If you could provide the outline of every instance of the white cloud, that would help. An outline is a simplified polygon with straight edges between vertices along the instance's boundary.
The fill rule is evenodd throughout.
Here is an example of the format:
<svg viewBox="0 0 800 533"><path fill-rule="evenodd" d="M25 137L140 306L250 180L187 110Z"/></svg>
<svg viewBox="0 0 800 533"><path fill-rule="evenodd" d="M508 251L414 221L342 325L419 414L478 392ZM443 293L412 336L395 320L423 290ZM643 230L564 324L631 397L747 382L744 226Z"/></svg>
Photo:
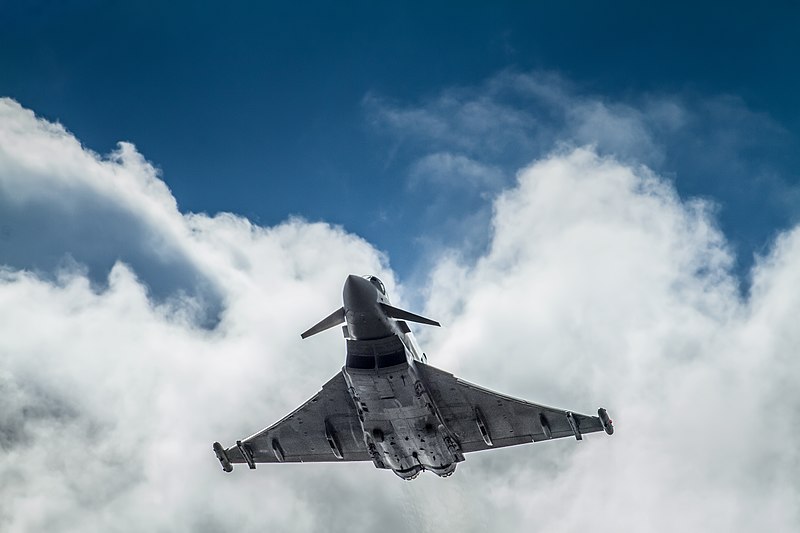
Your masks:
<svg viewBox="0 0 800 533"><path fill-rule="evenodd" d="M340 305L340 285L350 272L377 272L392 290L396 286L381 254L361 239L327 225L291 220L273 228L260 228L235 215L181 215L163 183L130 145L120 148L124 156L104 159L87 151L65 129L38 119L9 99L0 102L6 120L0 122L1 221L12 235L27 234L4 246L6 268L0 287L0 355L2 380L0 521L3 530L201 530L204 522L211 531L239 526L250 531L267 523L286 528L299 519L284 512L310 503L291 491L268 502L237 494L246 489L221 476L209 447L213 441L241 438L280 417L316 391L343 363L342 346L335 337L300 343L299 332ZM197 283L218 288L221 318L214 330L198 329L193 319L208 300L192 298ZM110 270L89 278L70 261L39 262L34 275L30 259L63 252L82 262L112 257ZM166 282L163 298L150 299L152 285L174 274L181 281L187 271L203 274L176 287ZM278 493L282 486L273 475L250 479L261 492ZM317 477L323 470L284 471L284 482L297 475ZM249 514L247 506L273 512L271 518ZM308 532L322 519L316 512L306 518ZM129 258L134 250L133 270L113 257ZM164 257L182 256L179 269ZM142 271L150 274L147 288L139 278ZM105 290L94 283L105 274Z"/></svg>
<svg viewBox="0 0 800 533"><path fill-rule="evenodd" d="M501 186L504 180L500 169L486 165L459 154L454 154L447 152L438 152L427 155L415 163L410 172L410 186L427 186L429 181L439 182L445 186L466 187L472 190L495 190Z"/></svg>
<svg viewBox="0 0 800 533"><path fill-rule="evenodd" d="M339 287L348 272L376 272L402 303L402 292L383 258L370 244L336 227L293 220L265 229L234 215L183 215L151 166L129 144L108 159L84 150L70 134L5 99L0 105L0 217L13 234L20 225L41 229L43 239L6 246L0 287L0 526L7 531L176 531L298 531L382 529L386 531L584 530L709 531L795 530L800 526L797 436L800 333L795 326L800 309L800 229L784 234L755 271L752 298L743 302L730 275L731 255L706 203L681 201L670 185L647 170L583 149L558 151L519 172L518 181L495 200L489 250L473 263L443 259L436 265L427 292L427 313L445 323L443 330L426 330L421 340L433 364L504 392L585 412L604 404L615 418L618 433L471 455L454 476L443 481L428 474L408 485L370 465L281 465L222 474L209 446L215 440L230 442L273 422L316 391L343 364L343 342L334 332L301 342L298 333L339 305ZM39 262L37 274L26 270L35 258L70 251L80 264L117 254L125 260L92 277L68 261ZM192 298L197 283L215 287L221 312L215 329L200 329L192 319L207 300ZM153 298L140 277L150 271L149 287L161 280L176 263L198 275L187 285L164 284L163 298ZM88 232L99 224L108 227L86 248L80 232L62 230L66 224ZM105 275L105 288L92 283Z"/></svg>
<svg viewBox="0 0 800 533"><path fill-rule="evenodd" d="M428 312L450 326L429 348L440 364L483 384L549 403L587 411L602 402L616 418L618 431L612 438L587 440L574 455L548 448L540 452L558 466L543 469L539 450L517 455L515 465L504 467L488 459L505 486L490 492L490 507L512 500L516 511L509 524L535 523L544 530L751 531L768 523L771 530L792 531L800 524L796 472L800 455L794 445L800 401L795 391L800 365L793 356L800 344L795 318L800 310L800 297L794 289L800 279L800 230L785 235L770 257L757 268L751 301L741 301L730 273L731 256L705 205L680 202L670 186L643 169L628 167L584 149L553 156L521 172L518 186L507 191L496 201L491 249L474 267L447 261L435 272Z"/></svg>
<svg viewBox="0 0 800 533"><path fill-rule="evenodd" d="M753 253L766 251L776 229L787 229L798 221L798 175L797 140L768 115L751 110L741 98L728 95L703 95L680 89L673 92L631 93L613 96L596 93L549 72L520 73L510 70L498 73L478 85L443 88L439 93L416 101L398 102L370 93L362 104L375 132L393 142L385 168L409 180L411 194L426 191L414 198L428 208L422 210L423 227L437 227L436 235L423 234L423 255L436 258L442 248L453 248L474 260L488 247L491 215L487 200L513 185L517 170L556 151L564 152L586 145L629 166L644 165L673 180L683 195L713 198L720 206L719 220L736 250L736 273L743 279L752 265ZM468 161L471 168L489 170L479 174L481 179L465 179L464 169L455 161Z"/></svg>
<svg viewBox="0 0 800 533"><path fill-rule="evenodd" d="M645 163L661 162L664 156L654 138L665 131L672 131L685 125L686 103L672 97L652 97L643 105L636 106L622 102L608 102L596 95L585 94L556 75L544 73L524 74L506 71L491 78L480 86L451 88L442 91L437 97L409 105L401 105L370 94L363 101L375 129L397 138L422 153L447 151L487 163L502 164L511 161L515 164L541 156L563 143L574 145L595 145L602 152Z"/></svg>
<svg viewBox="0 0 800 533"><path fill-rule="evenodd" d="M406 166L413 181L421 178L416 167L443 152L452 158L463 157L477 164L499 169L505 178L496 181L496 191L513 184L513 171L553 151L591 145L602 155L610 155L627 164L643 164L669 173L689 182L720 183L715 192L725 192L730 181L735 180L744 197L757 193L763 196L775 190L774 208L790 210L779 201L788 190L796 193L796 177L786 172L791 170L796 140L768 115L751 110L742 99L731 95L700 95L686 91L629 94L615 98L598 94L570 82L557 74L545 72L522 73L509 70L494 75L479 85L446 88L434 96L414 102L398 102L370 93L362 103L375 132L395 140L392 161ZM431 175L430 185L441 185L449 175L442 170ZM448 178L457 184L464 182L458 168L453 168ZM476 182L476 191L483 193L482 182Z"/></svg>

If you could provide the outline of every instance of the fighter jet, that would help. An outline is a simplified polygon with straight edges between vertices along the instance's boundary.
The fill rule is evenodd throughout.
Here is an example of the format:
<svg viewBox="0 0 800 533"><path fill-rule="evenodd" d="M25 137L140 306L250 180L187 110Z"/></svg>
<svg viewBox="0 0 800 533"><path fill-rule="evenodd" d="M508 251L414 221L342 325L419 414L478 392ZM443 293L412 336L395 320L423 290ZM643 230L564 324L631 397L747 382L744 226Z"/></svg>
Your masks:
<svg viewBox="0 0 800 533"><path fill-rule="evenodd" d="M302 334L306 338L341 324L347 346L345 366L310 399L278 422L227 448L215 441L213 449L225 472L232 472L233 464L246 463L252 470L260 463L371 461L377 468L391 470L402 479L411 480L426 470L442 477L450 476L467 453L565 437L581 440L584 434L603 430L610 435L615 431L606 410L601 407L595 417L528 402L481 388L427 364L427 355L420 350L407 322L438 326L438 322L392 306L378 277L350 275L343 286L343 306Z"/></svg>

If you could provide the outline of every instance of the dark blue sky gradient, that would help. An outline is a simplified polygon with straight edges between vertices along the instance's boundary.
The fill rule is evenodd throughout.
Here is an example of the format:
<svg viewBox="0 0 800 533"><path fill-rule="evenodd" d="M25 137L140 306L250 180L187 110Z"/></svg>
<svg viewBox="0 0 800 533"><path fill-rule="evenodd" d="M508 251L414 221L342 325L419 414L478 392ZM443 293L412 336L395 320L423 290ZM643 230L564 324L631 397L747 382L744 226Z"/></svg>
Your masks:
<svg viewBox="0 0 800 533"><path fill-rule="evenodd" d="M363 102L367 94L414 106L452 86L477 86L502 70L555 72L592 95L619 101L635 101L644 94L732 95L782 128L776 138L750 144L740 175L696 158L707 146L680 152L676 139L661 170L673 176L681 194L712 197L720 203L723 228L737 246L742 270L775 232L795 220L797 208L769 198L776 190L743 185L751 169L763 169L789 188L798 186L800 58L799 4L716 3L705 5L675 2L656 7L640 2L565 2L443 3L315 2L311 3L99 2L0 2L0 95L10 96L45 118L59 120L90 148L105 154L120 140L129 140L160 169L183 211L234 211L263 224L274 224L293 214L341 224L387 251L402 277L419 266L419 236L436 232L437 217L421 212L425 195L406 187L409 159L392 159L392 140L371 125ZM700 130L691 142L713 146L721 129L710 128L708 137ZM470 201L452 202L453 211L474 209Z"/></svg>

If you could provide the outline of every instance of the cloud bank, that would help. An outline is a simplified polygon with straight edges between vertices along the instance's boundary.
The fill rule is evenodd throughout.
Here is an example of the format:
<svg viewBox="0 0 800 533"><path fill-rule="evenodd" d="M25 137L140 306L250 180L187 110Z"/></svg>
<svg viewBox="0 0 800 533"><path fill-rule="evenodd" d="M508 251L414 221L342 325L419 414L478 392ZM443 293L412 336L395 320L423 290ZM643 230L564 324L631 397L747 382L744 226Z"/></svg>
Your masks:
<svg viewBox="0 0 800 533"><path fill-rule="evenodd" d="M445 328L419 332L431 363L499 391L587 413L600 405L609 408L619 430L613 437L591 436L580 443L562 441L470 455L451 479L423 476L408 485L371 465L282 465L222 474L209 446L215 440L230 442L272 423L307 398L344 363L343 342L334 332L301 342L298 333L340 305L340 287L347 273L376 272L399 304L409 289L396 282L386 257L362 239L336 227L293 219L266 229L236 215L183 214L153 167L128 143L106 158L90 152L65 130L6 99L0 101L0 263L0 529L11 531L257 531L382 530L389 531L581 530L614 531L794 531L800 526L797 437L800 402L797 396L800 298L800 229L784 232L754 269L752 295L742 300L731 272L732 254L708 204L680 199L671 184L647 168L590 147L556 150L525 167L493 203L487 250L476 261L464 262L457 253L439 259L425 287L426 313L443 321ZM448 164L466 167L467 161L452 157ZM213 327L204 319L213 309Z"/></svg>
<svg viewBox="0 0 800 533"><path fill-rule="evenodd" d="M436 94L410 102L397 102L379 94L368 94L362 103L375 133L393 143L386 164L409 176L410 191L424 209L425 226L437 227L437 235L422 237L430 243L428 254L454 242L468 255L481 256L489 245L492 210L487 198L515 185L517 171L533 161L585 146L628 166L645 165L661 175L671 178L682 195L712 198L723 207L717 215L722 227L731 234L730 245L736 249L737 274L744 279L753 263L753 253L764 254L776 228L788 228L800 221L800 177L798 173L797 139L767 115L751 110L740 98L729 95L705 96L688 90L605 96L550 72L522 73L507 69L478 85L446 88Z"/></svg>

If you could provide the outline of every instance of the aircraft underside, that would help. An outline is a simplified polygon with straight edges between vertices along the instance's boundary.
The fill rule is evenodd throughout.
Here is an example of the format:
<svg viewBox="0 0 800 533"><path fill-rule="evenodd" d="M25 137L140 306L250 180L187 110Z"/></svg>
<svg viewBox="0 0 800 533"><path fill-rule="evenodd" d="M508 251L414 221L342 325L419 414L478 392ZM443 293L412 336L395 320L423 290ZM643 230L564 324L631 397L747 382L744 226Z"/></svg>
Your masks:
<svg viewBox="0 0 800 533"><path fill-rule="evenodd" d="M344 373L358 410L365 442L377 468L390 468L403 479L413 479L424 469L443 477L449 476L455 471L456 463L463 460L463 455L438 416L434 405L424 386L408 364L404 363L395 366L376 370L345 369Z"/></svg>
<svg viewBox="0 0 800 533"><path fill-rule="evenodd" d="M567 437L582 440L584 434L601 431L612 434L614 429L605 409L598 409L598 416L591 416L529 402L482 388L429 365L409 329L407 321L439 326L437 322L391 306L381 281L373 276L363 278L351 275L347 278L343 292L344 305L301 335L305 338L342 324L347 344L346 366L322 386L322 390L278 422L226 449L216 441L212 448L224 471L231 472L235 463L246 463L251 470L259 463L288 463L372 461L377 468L390 469L403 479L411 480L425 469L443 477L451 475L466 453Z"/></svg>

